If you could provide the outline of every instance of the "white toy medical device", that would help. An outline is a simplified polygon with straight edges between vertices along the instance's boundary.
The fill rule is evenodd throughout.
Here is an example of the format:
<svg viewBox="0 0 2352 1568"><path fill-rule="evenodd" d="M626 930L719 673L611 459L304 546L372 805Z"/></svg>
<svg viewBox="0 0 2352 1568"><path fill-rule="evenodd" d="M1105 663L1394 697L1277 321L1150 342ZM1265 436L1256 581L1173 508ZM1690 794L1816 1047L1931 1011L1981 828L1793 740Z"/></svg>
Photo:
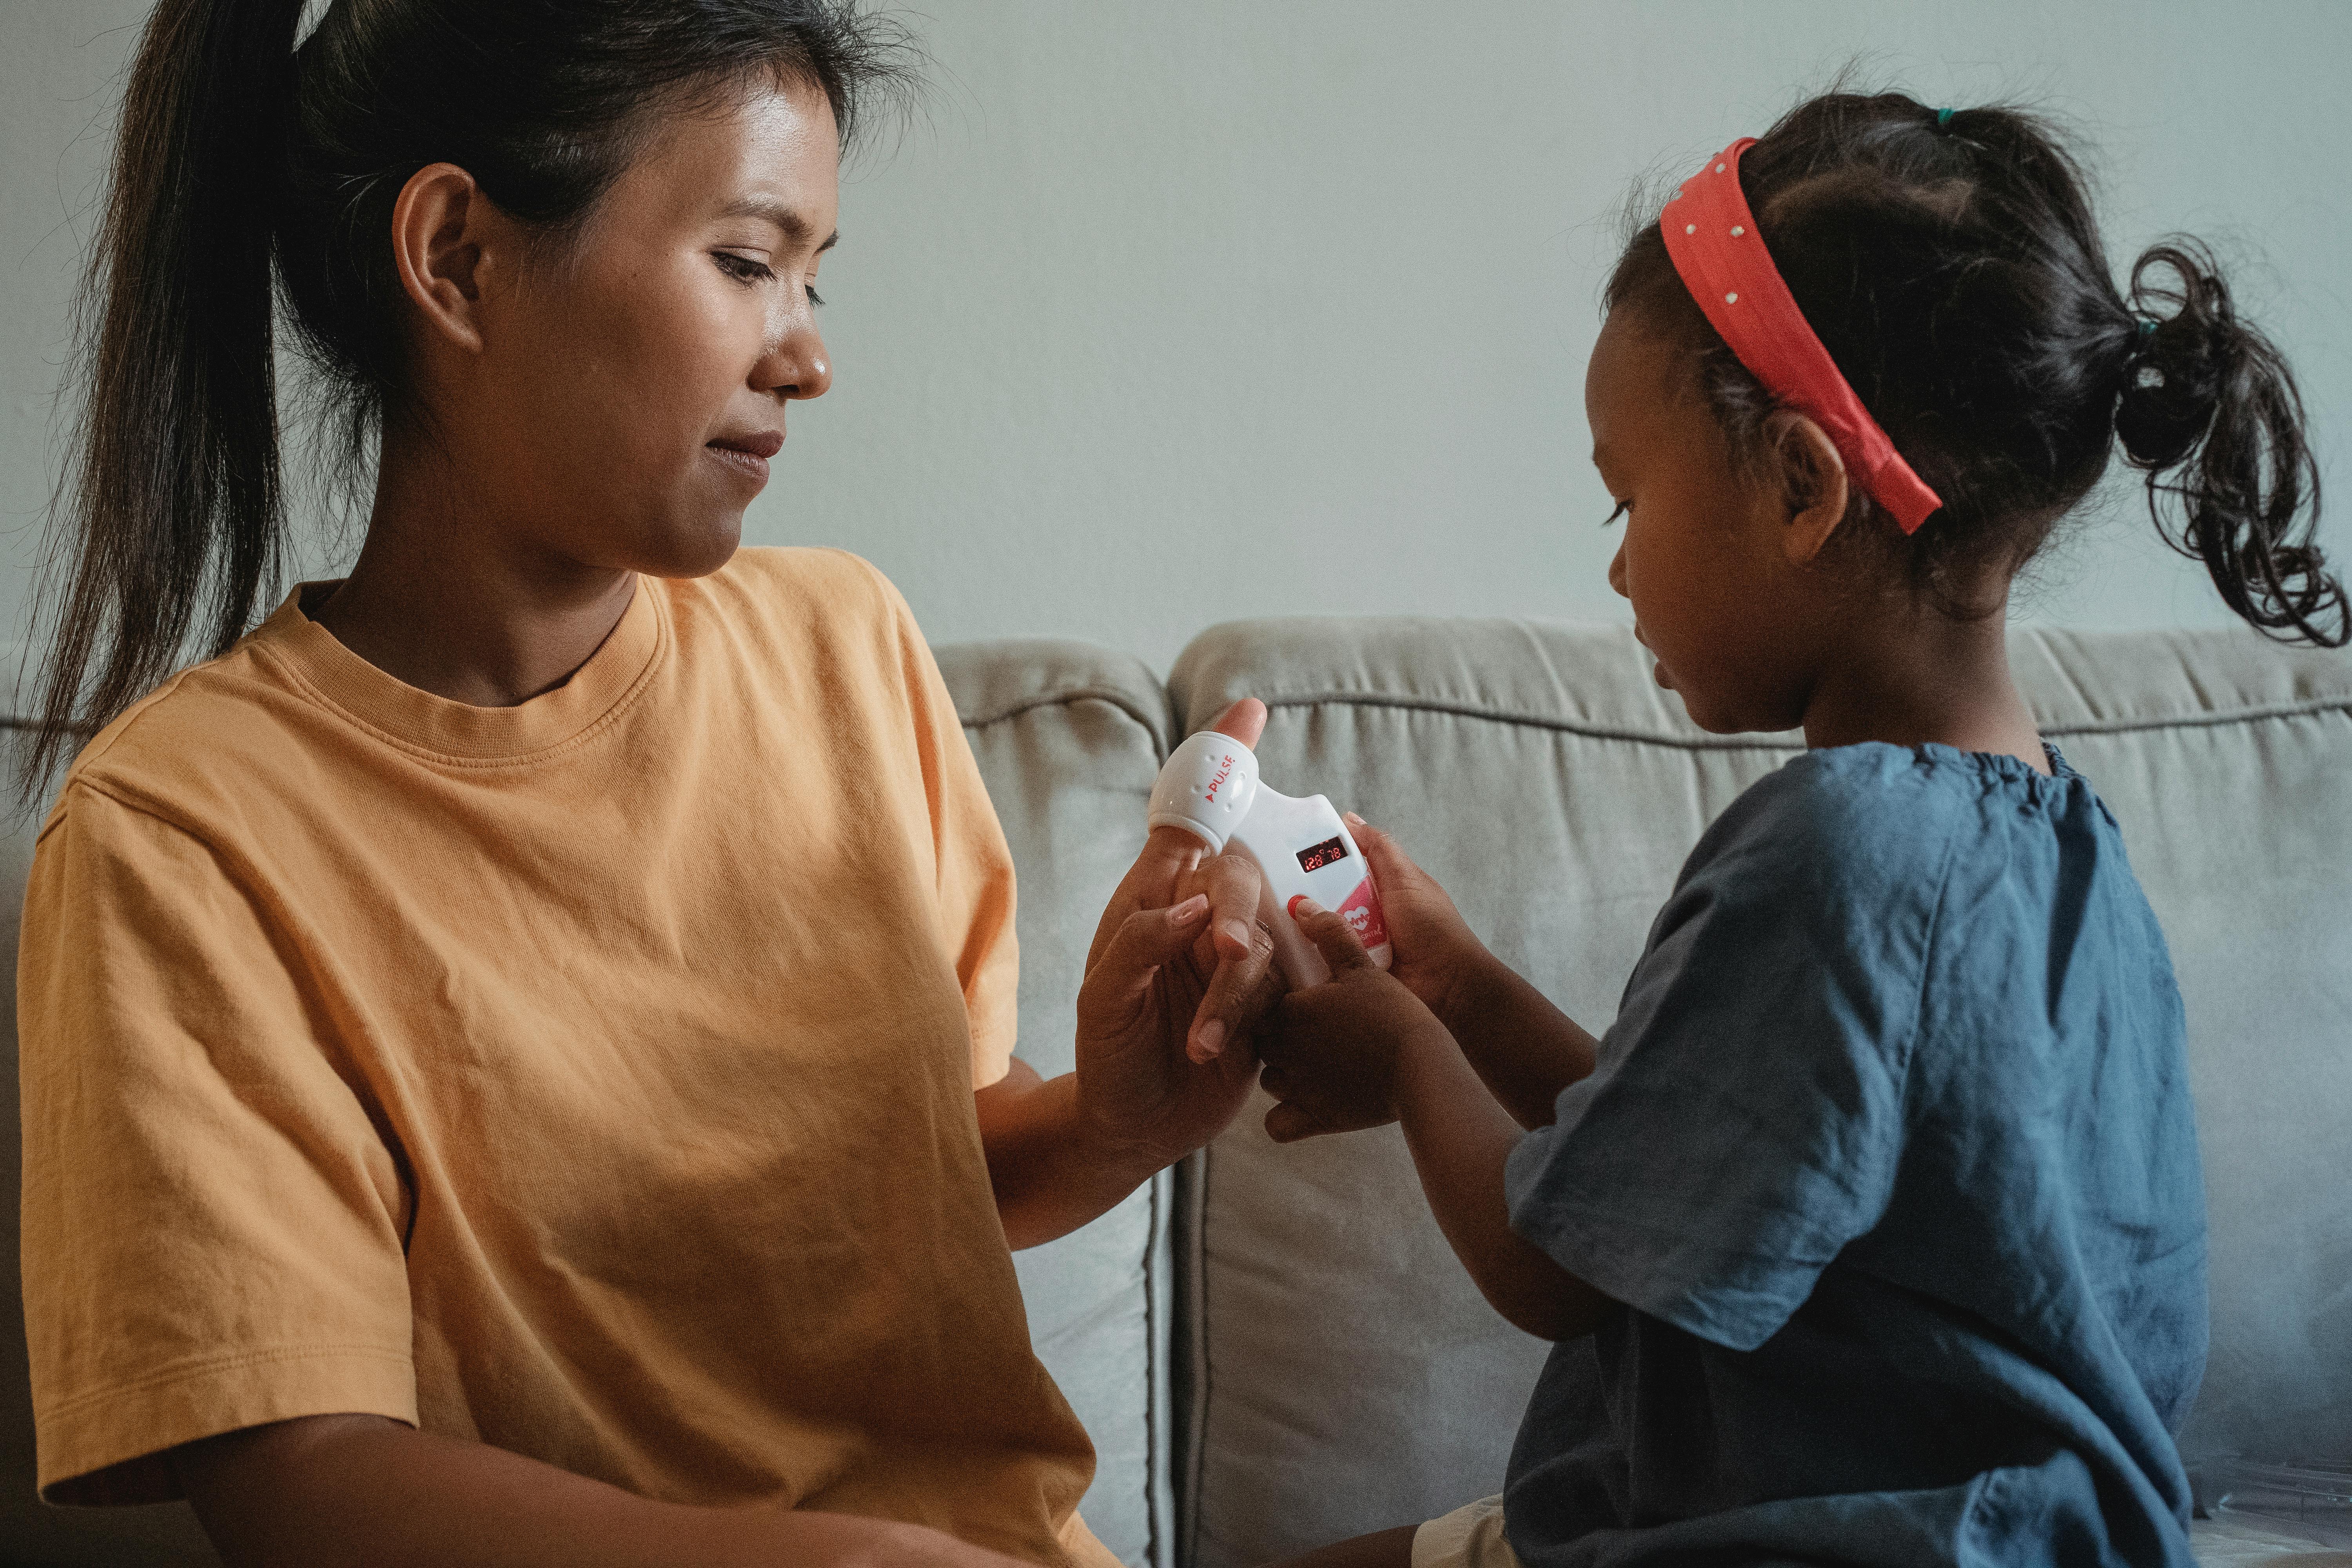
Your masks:
<svg viewBox="0 0 2352 1568"><path fill-rule="evenodd" d="M1230 847L1252 858L1263 874L1262 918L1274 934L1276 960L1294 990L1329 979L1329 966L1287 912L1294 900L1304 895L1348 920L1376 965L1386 970L1392 955L1376 884L1350 831L1325 795L1289 798L1262 785L1254 752L1229 736L1210 730L1192 735L1176 748L1159 775L1150 800L1149 825L1181 826L1203 839L1214 854Z"/></svg>

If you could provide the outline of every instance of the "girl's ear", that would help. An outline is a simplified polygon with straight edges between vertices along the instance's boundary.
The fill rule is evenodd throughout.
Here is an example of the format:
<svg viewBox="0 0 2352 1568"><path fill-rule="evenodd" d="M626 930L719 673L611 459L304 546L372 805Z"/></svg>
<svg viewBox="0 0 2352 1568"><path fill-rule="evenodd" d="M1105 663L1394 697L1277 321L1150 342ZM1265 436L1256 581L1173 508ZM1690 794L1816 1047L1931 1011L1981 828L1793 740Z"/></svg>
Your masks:
<svg viewBox="0 0 2352 1568"><path fill-rule="evenodd" d="M1782 544L1790 564L1801 567L1812 563L1845 516L1850 496L1848 476L1841 455L1821 426L1803 415L1784 411L1770 417L1767 425L1788 513Z"/></svg>
<svg viewBox="0 0 2352 1568"><path fill-rule="evenodd" d="M426 165L410 178L394 204L391 234L399 277L426 331L465 352L478 353L484 346L480 320L487 247L495 238L502 260L510 226L483 194L471 175L457 166L444 163Z"/></svg>

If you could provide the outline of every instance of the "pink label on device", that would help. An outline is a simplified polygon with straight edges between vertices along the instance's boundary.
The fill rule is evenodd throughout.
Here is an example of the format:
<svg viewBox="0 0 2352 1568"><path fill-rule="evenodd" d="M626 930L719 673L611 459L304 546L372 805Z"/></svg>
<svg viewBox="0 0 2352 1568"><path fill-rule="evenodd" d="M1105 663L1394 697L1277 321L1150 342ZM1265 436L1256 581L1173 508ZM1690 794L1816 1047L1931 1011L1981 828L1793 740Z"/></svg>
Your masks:
<svg viewBox="0 0 2352 1568"><path fill-rule="evenodd" d="M1367 876L1340 907L1339 912L1345 919L1367 951L1390 942L1375 882Z"/></svg>

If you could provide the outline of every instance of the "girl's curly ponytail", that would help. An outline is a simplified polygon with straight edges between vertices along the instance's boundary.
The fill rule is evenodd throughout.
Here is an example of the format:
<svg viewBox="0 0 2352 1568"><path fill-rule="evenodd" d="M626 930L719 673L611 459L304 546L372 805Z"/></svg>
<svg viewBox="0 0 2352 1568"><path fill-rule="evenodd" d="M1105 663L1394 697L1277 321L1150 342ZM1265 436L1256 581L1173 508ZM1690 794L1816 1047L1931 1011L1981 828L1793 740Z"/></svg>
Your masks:
<svg viewBox="0 0 2352 1568"><path fill-rule="evenodd" d="M2305 413L2294 378L2282 354L2259 330L2239 318L2219 268L2206 247L2193 239L2175 238L2143 252L2131 271L2128 302L2140 318L2139 342L2126 361L2115 426L2128 463L2147 472L2150 511L2168 543L2202 563L2231 610L2263 630L2334 647L2352 637L2346 593L2310 539L2319 509L2319 473L2305 436Z"/></svg>

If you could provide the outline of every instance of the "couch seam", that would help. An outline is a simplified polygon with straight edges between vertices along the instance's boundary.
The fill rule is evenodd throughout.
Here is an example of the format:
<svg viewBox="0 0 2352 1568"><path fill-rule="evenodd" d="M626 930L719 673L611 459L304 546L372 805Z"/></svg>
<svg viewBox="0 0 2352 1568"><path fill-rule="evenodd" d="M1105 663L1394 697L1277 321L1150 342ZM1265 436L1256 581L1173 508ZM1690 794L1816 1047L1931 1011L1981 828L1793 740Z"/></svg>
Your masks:
<svg viewBox="0 0 2352 1568"><path fill-rule="evenodd" d="M1114 707L1142 727L1151 737L1157 748L1164 749L1165 743L1159 725L1127 696L1115 689L1097 687L1069 689L1018 700L1006 708L982 715L961 717L962 728L975 730L1007 721L1041 708L1092 700Z"/></svg>
<svg viewBox="0 0 2352 1568"><path fill-rule="evenodd" d="M1375 693L1326 692L1263 698L1269 710L1337 705L1387 708L1439 713L1610 740L1692 751L1757 752L1799 752L1805 749L1801 740L1744 739L1685 736L1542 715L1521 710L1482 708L1458 702ZM2042 726L2042 733L2052 736L2118 733L2170 729L2206 728L2335 711L2352 714L2352 698L2331 697L2213 713L2189 713L2141 719L2088 720Z"/></svg>

